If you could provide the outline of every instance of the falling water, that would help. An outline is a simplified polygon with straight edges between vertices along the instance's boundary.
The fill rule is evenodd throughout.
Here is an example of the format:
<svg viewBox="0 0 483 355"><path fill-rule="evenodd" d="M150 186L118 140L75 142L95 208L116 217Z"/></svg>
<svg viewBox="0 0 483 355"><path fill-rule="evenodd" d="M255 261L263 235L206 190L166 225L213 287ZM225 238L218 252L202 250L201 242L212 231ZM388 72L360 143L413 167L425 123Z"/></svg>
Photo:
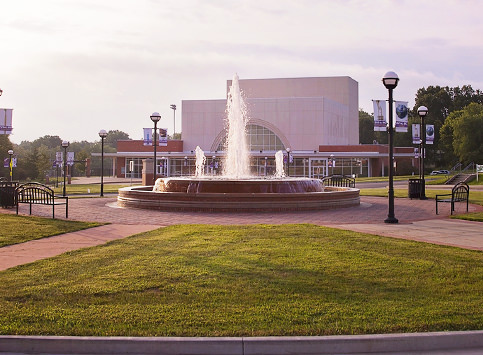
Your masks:
<svg viewBox="0 0 483 355"><path fill-rule="evenodd" d="M276 152L275 157L276 170L275 177L277 178L281 178L285 177L285 174L283 164L283 160L284 156L282 151L280 150Z"/></svg>
<svg viewBox="0 0 483 355"><path fill-rule="evenodd" d="M206 160L206 158L202 149L198 146L197 146L195 150L196 158L196 164L195 177L202 177L204 173L204 167Z"/></svg>
<svg viewBox="0 0 483 355"><path fill-rule="evenodd" d="M233 78L228 97L226 113L227 113L227 122L228 128L226 152L226 158L224 166L224 176L231 178L243 178L250 177L249 162L250 158L246 134L247 112L246 105L242 97L239 86L239 79L236 73Z"/></svg>

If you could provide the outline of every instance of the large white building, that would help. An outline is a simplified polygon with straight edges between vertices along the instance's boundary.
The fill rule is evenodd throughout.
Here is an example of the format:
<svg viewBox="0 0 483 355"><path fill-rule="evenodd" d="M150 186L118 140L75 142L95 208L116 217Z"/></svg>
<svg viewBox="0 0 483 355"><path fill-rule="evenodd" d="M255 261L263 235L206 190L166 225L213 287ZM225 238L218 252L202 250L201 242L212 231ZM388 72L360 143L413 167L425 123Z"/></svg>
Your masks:
<svg viewBox="0 0 483 355"><path fill-rule="evenodd" d="M324 78L260 79L239 80L239 84L247 105L249 118L248 127L249 143L253 151L273 152L282 149L289 148L293 151L318 151L320 145L357 145L359 140L358 119L358 83L349 77L330 77ZM184 150L194 150L197 145L208 151L221 151L225 133L224 129L226 113L226 99L219 100L183 100L182 105L182 130ZM227 94L232 82L227 82Z"/></svg>
<svg viewBox="0 0 483 355"><path fill-rule="evenodd" d="M281 149L289 161L289 175L296 176L323 177L327 175L336 174L367 176L382 176L387 166L388 145L359 145L358 90L358 83L348 76L337 77L282 78L274 79L240 79L239 84L246 102L248 113L247 137L251 153L251 170L254 175L270 175L275 171L274 154ZM227 98L211 100L182 100L182 140L169 140L168 145L157 149L157 175L164 176L190 175L194 173L195 150L198 145L204 152L207 159L206 174L221 174L224 155L224 145L226 134L226 110ZM142 173L142 161L153 156L153 147L144 146L142 141L118 141L118 153L113 154L115 175L140 177ZM412 148L395 148L395 162L404 160L408 163L414 165ZM231 84L231 80L227 80L227 97ZM134 165L134 171L129 170Z"/></svg>

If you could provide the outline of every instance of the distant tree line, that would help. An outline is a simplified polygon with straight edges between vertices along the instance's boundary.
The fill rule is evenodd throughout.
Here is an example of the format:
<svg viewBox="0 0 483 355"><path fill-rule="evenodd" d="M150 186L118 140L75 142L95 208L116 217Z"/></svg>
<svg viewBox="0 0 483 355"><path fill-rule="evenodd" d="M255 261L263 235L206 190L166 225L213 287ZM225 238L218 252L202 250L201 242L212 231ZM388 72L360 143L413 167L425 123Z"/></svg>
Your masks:
<svg viewBox="0 0 483 355"><path fill-rule="evenodd" d="M394 136L394 146L412 146L412 132L411 127L413 123L419 124L420 120L417 110L419 106L427 106L428 114L425 119L425 124L433 124L435 128L435 134L434 145L426 145L426 160L429 167L450 168L459 163L465 165L472 162L483 164L483 91L475 90L469 84L461 87L449 87L431 86L419 89L416 94L415 105L409 113L408 133L397 132ZM371 144L375 142L387 144L388 133L384 132L374 132L373 114L359 110L359 136L361 144Z"/></svg>
<svg viewBox="0 0 483 355"><path fill-rule="evenodd" d="M53 136L47 135L37 139L32 142L28 141L23 141L19 144L15 144L11 143L7 135L0 135L0 155L4 159L9 157L8 150L12 149L17 159L17 166L14 170L14 180L19 180L24 181L28 180L43 181L46 175L51 175L54 170L53 164L56 158L56 152L64 152L64 148L61 147L62 139L58 136ZM74 152L76 162L73 167L73 170L78 177L86 174L86 159L91 157L91 153L101 153L101 139L95 142L78 141L70 142L67 152ZM104 141L104 153L116 152L116 145L118 140L125 140L130 139L128 134L124 132L116 130L110 130ZM95 169L100 170L100 159L95 159L91 161L91 169ZM9 168L5 168L2 163L1 176L9 178Z"/></svg>

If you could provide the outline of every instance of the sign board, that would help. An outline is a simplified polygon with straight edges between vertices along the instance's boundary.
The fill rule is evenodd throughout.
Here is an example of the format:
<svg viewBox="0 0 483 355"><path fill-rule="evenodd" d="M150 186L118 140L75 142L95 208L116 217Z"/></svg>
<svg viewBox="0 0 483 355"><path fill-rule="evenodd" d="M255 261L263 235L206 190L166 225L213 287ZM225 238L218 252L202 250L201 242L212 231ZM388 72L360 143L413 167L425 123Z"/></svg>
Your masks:
<svg viewBox="0 0 483 355"><path fill-rule="evenodd" d="M72 166L74 163L74 152L67 152L67 165Z"/></svg>
<svg viewBox="0 0 483 355"><path fill-rule="evenodd" d="M0 109L0 134L3 134L8 135L12 133L12 109Z"/></svg>

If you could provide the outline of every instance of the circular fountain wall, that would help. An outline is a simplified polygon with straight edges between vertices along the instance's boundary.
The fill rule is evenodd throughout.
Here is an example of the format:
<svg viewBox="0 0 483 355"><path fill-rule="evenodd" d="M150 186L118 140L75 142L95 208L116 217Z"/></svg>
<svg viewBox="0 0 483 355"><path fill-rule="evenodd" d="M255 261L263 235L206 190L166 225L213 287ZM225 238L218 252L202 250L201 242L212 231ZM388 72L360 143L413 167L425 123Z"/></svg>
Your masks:
<svg viewBox="0 0 483 355"><path fill-rule="evenodd" d="M354 188L334 187L324 187L322 181L318 179L294 178L272 179L238 179L234 180L226 179L192 178L166 178L158 180L156 186L127 187L119 190L118 203L120 207L151 209L165 211L202 211L209 212L213 211L226 212L261 211L295 211L327 209L356 206L360 204L359 190Z"/></svg>

